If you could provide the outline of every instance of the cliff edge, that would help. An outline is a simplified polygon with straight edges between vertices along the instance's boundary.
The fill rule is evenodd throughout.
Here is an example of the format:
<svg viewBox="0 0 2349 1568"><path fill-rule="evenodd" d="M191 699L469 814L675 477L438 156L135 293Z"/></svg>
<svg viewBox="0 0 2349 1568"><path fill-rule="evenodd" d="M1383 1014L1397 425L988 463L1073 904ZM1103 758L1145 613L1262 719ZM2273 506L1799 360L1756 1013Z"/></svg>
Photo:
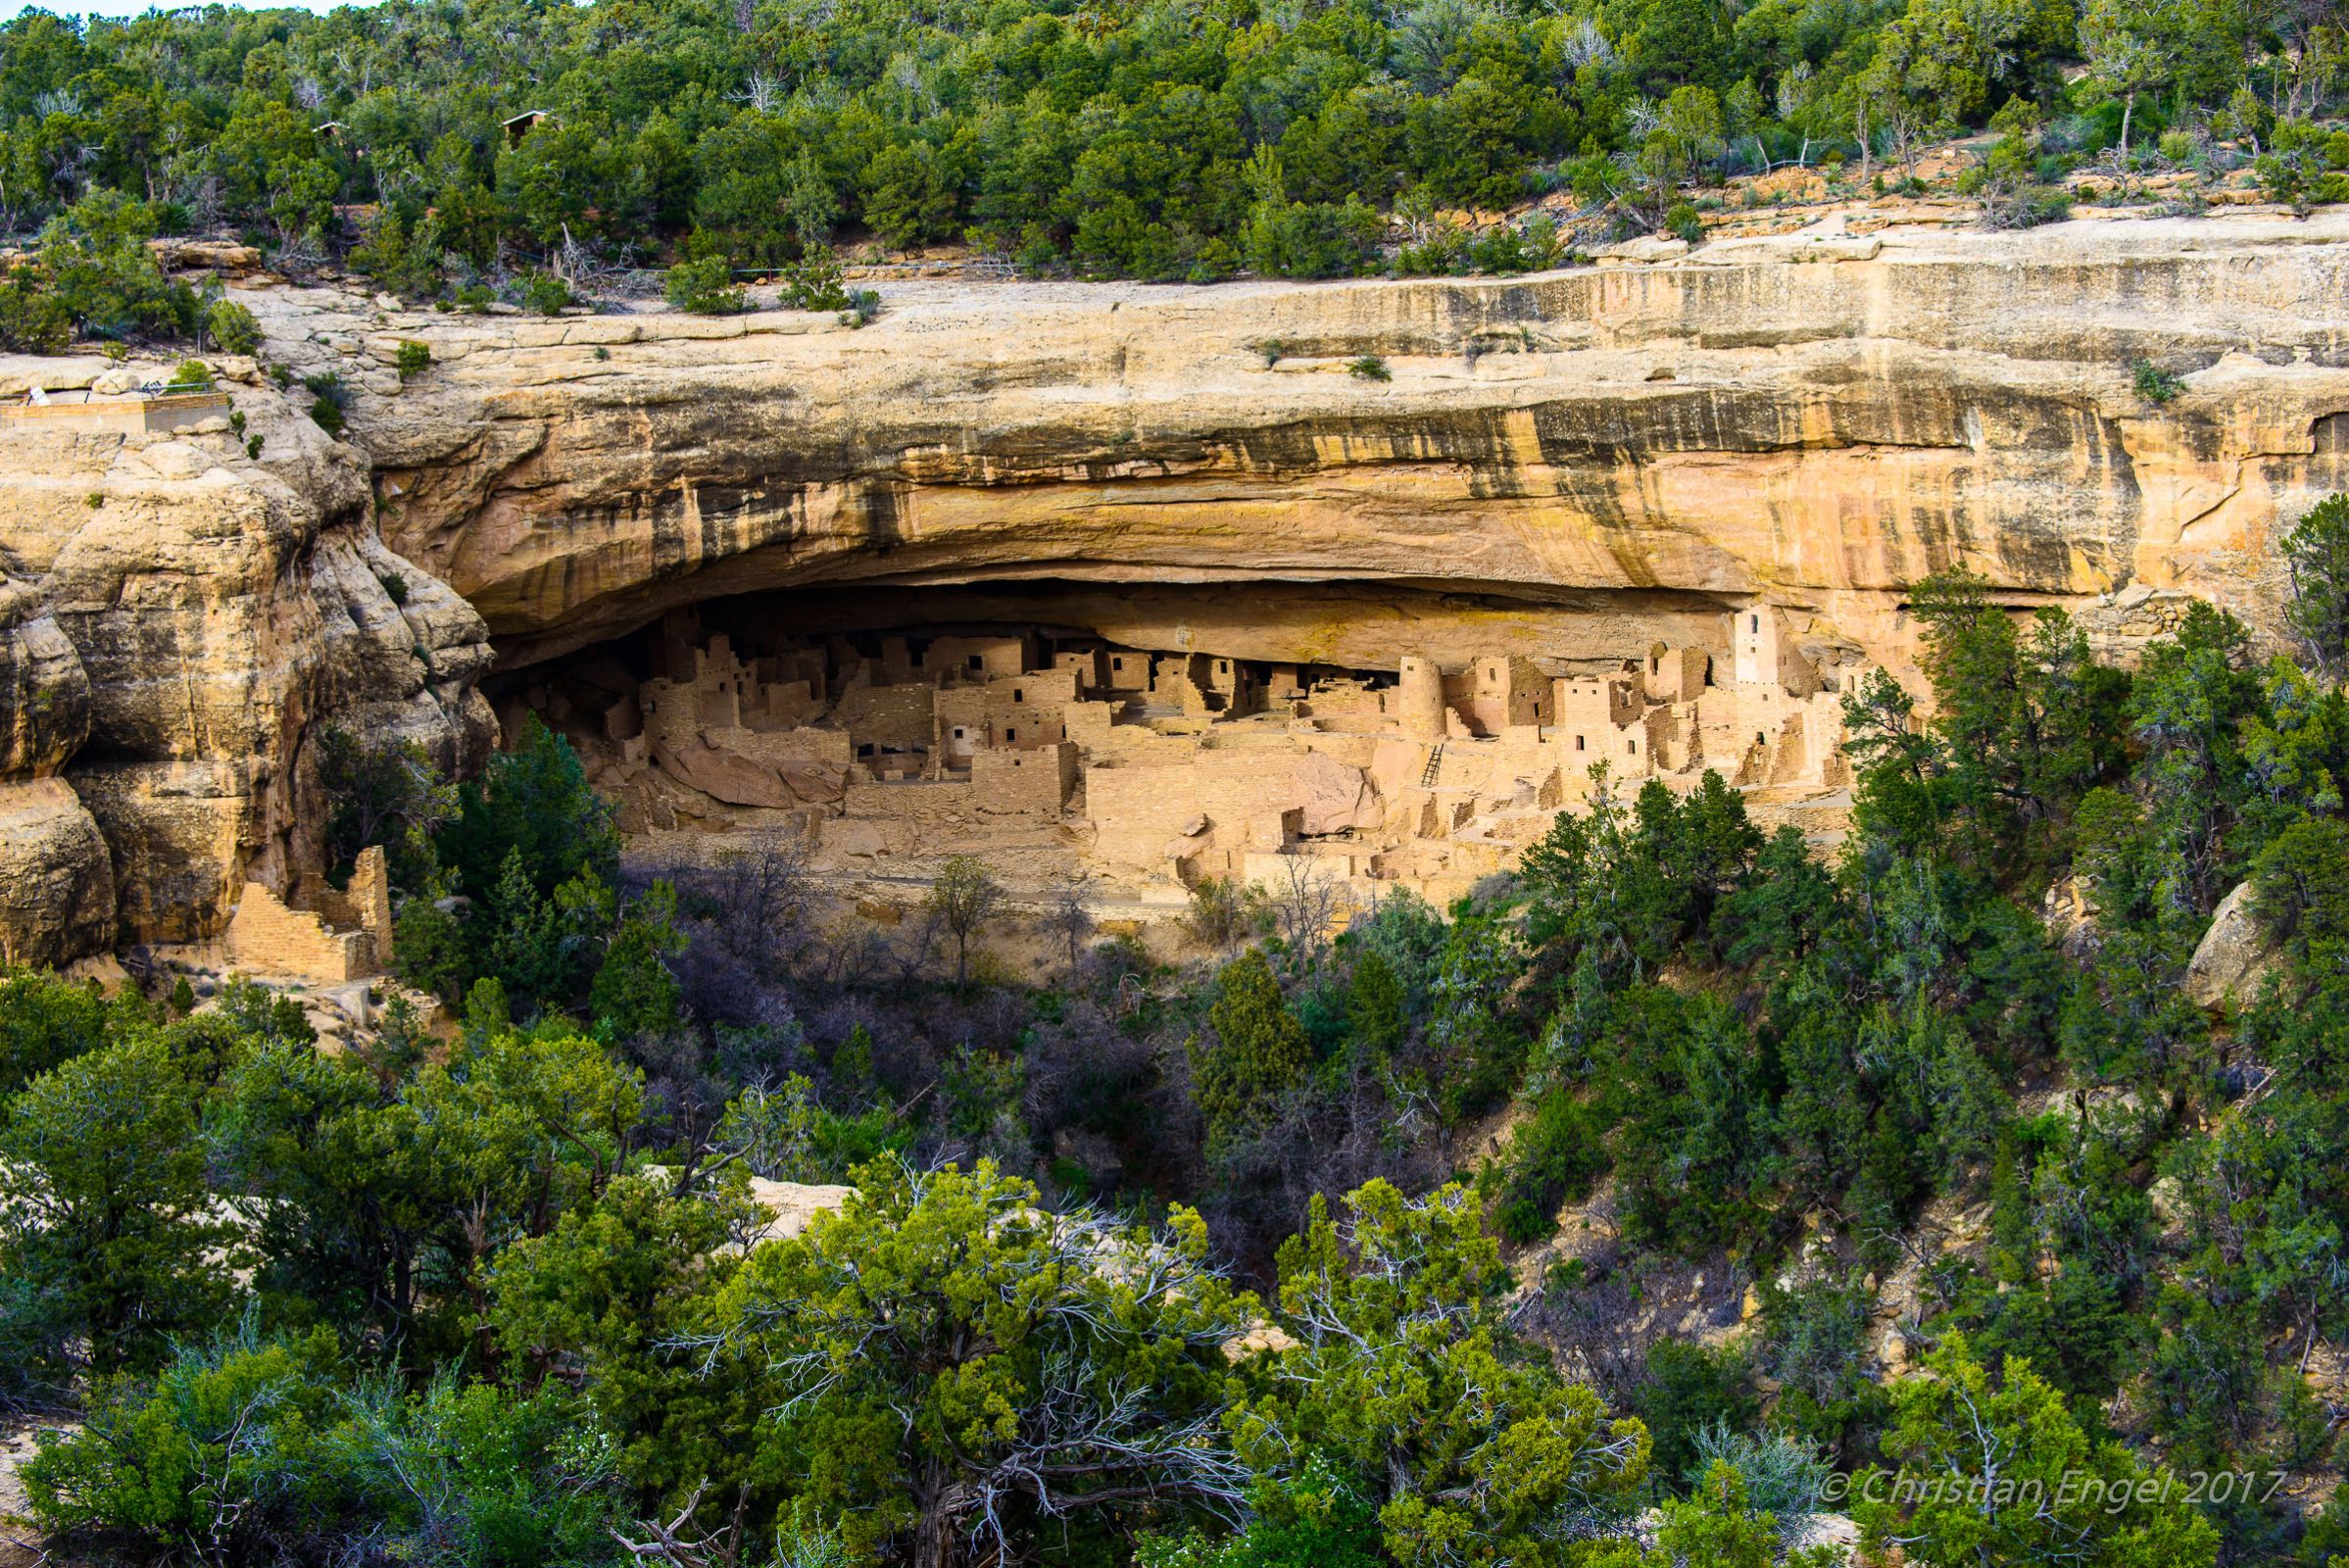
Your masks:
<svg viewBox="0 0 2349 1568"><path fill-rule="evenodd" d="M385 537L478 608L512 666L642 625L670 606L753 589L1102 583L1129 617L1165 584L1248 584L1253 613L1230 615L1235 655L1394 662L1392 627L1343 649L1348 615L1269 606L1258 585L1416 586L1541 610L1561 658L1575 653L1577 622L1767 598L1897 665L1906 588L1936 565L1972 564L2022 603L2175 589L2210 597L2269 625L2278 586L2269 534L2344 478L2349 215L2295 221L2253 218L2063 223L2021 234L1805 231L1530 277L1211 286L901 284L861 330L808 312L700 318L655 313L549 320L405 313L347 296L273 294L263 307L272 356L356 376L352 437L374 457ZM386 369L401 339L428 343L434 367L404 386ZM2181 378L2176 397L2153 403L2132 382L2139 361Z"/></svg>
<svg viewBox="0 0 2349 1568"><path fill-rule="evenodd" d="M0 401L21 414L0 419L0 941L12 960L58 963L125 943L195 940L217 933L247 875L282 884L293 869L318 863L323 820L311 751L323 725L418 740L444 768L476 763L490 743L494 722L473 684L491 658L483 622L458 596L384 546L374 529L367 465L245 365L227 364L215 409L171 428L146 429L123 384L170 374L171 366L0 357ZM32 386L52 395L48 407L21 413Z"/></svg>

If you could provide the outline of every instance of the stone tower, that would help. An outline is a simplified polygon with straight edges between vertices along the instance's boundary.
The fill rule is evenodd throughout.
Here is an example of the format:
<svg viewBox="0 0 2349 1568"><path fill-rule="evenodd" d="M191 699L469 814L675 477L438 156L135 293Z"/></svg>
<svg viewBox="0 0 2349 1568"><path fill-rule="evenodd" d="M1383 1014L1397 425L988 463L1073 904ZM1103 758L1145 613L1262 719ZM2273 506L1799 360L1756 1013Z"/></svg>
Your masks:
<svg viewBox="0 0 2349 1568"><path fill-rule="evenodd" d="M1444 739L1446 732L1444 676L1438 665L1422 654L1406 654L1399 661L1396 711L1407 734L1416 739L1435 741Z"/></svg>

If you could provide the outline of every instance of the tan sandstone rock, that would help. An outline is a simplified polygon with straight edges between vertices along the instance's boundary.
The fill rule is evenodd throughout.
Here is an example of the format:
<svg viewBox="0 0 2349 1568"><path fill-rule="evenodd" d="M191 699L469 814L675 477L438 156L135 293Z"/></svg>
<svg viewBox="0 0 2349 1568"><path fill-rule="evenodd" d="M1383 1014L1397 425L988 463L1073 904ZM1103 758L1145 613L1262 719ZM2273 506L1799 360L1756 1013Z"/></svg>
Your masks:
<svg viewBox="0 0 2349 1568"><path fill-rule="evenodd" d="M36 777L52 773L81 746L89 731L90 684L77 653L32 587L0 579L0 777Z"/></svg>
<svg viewBox="0 0 2349 1568"><path fill-rule="evenodd" d="M2349 486L2349 370L2337 344L2349 289L2348 215L2071 222L1998 236L1945 227L1946 213L1878 212L1867 234L1821 229L1624 253L1625 264L1524 277L1213 285L892 283L863 330L796 311L708 320L650 310L599 318L399 317L363 292L248 288L272 363L356 383L349 443L332 441L267 385L229 383L263 459L228 432L107 436L25 420L0 429L0 782L65 778L109 851L118 932L129 941L213 935L246 876L276 885L317 856L314 739L326 722L416 737L448 764L479 758L490 721L472 687L496 655L507 669L587 647L705 598L792 589L807 636L892 626L912 588L938 591L939 620L1052 620L1129 646L1381 671L1413 647L1450 667L1497 647L1559 668L1662 642L1719 653L1725 608L1764 600L1788 615L1807 657L1842 650L1906 669L1917 630L1906 596L1930 570L1963 562L2016 605L2066 604L2122 657L2198 595L2273 629L2282 579L2273 540L2318 496ZM0 393L152 378L171 367L0 357ZM370 358L387 331L430 345L434 371L402 386ZM2181 374L2184 391L2160 407L2135 395L2129 368L2144 358ZM87 845L50 791L42 843ZM1313 787L1322 822L1346 816L1344 779ZM1391 380L1344 373L1376 355ZM795 801L825 781L777 778Z"/></svg>
<svg viewBox="0 0 2349 1568"><path fill-rule="evenodd" d="M769 1223L759 1232L754 1243L798 1237L817 1213L838 1210L855 1192L853 1187L834 1184L807 1184L776 1181L754 1177L750 1181L751 1198L773 1215Z"/></svg>
<svg viewBox="0 0 2349 1568"><path fill-rule="evenodd" d="M652 749L657 761L675 778L724 804L751 807L788 808L798 801L777 771L744 757L695 742L672 748L657 744Z"/></svg>
<svg viewBox="0 0 2349 1568"><path fill-rule="evenodd" d="M709 321L647 311L612 322L421 318L436 371L393 395L354 399L353 437L375 457L388 541L464 592L487 618L509 665L598 641L712 595L820 583L821 631L902 611L904 587L963 584L1001 610L1033 578L1100 586L1094 630L1128 644L1391 668L1401 645L1451 658L1439 633L1450 616L1513 615L1542 659L1607 658L1643 622L1667 639L1744 595L1801 608L1831 634L1900 667L1916 634L1903 596L1933 567L1964 561L2021 602L2092 606L2132 587L2206 595L2269 626L2280 582L2270 539L2316 496L2349 483L2349 374L2332 347L2349 281L2348 217L2072 222L2005 236L1893 225L1872 235L1797 232L1627 266L1514 278L1141 285L900 283L865 329L810 331L801 312ZM275 359L325 369L373 329L363 297L256 294ZM2186 390L2159 408L2135 396L2129 367L2142 357L2178 369ZM1119 633L1119 617L1197 631L1192 643ZM1318 370L1379 355L1389 383ZM1232 597L1185 618L1219 584Z"/></svg>
<svg viewBox="0 0 2349 1568"><path fill-rule="evenodd" d="M270 390L236 390L235 405L266 449L257 463L234 432L129 435L53 420L0 427L0 789L7 790L9 830L0 846L0 943L58 963L120 942L185 941L216 936L248 876L281 888L316 861L324 818L310 748L327 723L376 738L413 737L447 769L479 762L493 723L473 685L491 657L479 617L428 572L390 553L375 534L366 462ZM106 382L79 362L0 357L0 388ZM133 365L121 371L135 381L169 369Z"/></svg>
<svg viewBox="0 0 2349 1568"><path fill-rule="evenodd" d="M0 961L61 966L73 957L111 948L115 933L115 887L108 848L88 810L65 781L51 777L0 783Z"/></svg>
<svg viewBox="0 0 2349 1568"><path fill-rule="evenodd" d="M1350 828L1373 828L1379 825L1382 804L1362 768L1345 763L1323 753L1309 753L1295 763L1294 775L1303 813L1301 831L1308 836L1332 834Z"/></svg>
<svg viewBox="0 0 2349 1568"><path fill-rule="evenodd" d="M2260 925L2252 906L2252 888L2247 882L2230 891L2215 909L2210 925L2189 961L2185 978L2185 991L2196 1004L2210 1010L2229 1004L2242 1005L2254 1001L2277 954Z"/></svg>

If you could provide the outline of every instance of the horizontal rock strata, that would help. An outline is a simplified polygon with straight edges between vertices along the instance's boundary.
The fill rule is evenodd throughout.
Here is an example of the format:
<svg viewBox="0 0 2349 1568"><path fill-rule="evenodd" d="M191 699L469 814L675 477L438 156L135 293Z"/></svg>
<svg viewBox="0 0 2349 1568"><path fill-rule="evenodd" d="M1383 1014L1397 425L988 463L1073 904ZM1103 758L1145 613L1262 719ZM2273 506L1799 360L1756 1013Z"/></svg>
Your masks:
<svg viewBox="0 0 2349 1568"><path fill-rule="evenodd" d="M1195 287L905 284L862 330L806 313L538 318L400 315L346 296L271 296L265 312L275 355L364 368L354 437L375 457L386 538L475 604L511 665L582 646L696 600L761 589L1018 584L1392 584L1538 608L1556 637L1618 594L1776 601L1896 663L1907 641L1902 595L1933 566L1964 561L2024 602L2094 603L2129 586L2207 594L2270 624L2276 588L2270 535L2344 474L2349 224L2337 218L2066 223L2023 234L1798 235L1706 246L1685 256L1530 277ZM2132 390L2139 359L2183 376L2182 394L2157 406ZM431 345L434 367L403 386L385 368L404 337ZM1251 656L1311 659L1314 649L1258 626Z"/></svg>

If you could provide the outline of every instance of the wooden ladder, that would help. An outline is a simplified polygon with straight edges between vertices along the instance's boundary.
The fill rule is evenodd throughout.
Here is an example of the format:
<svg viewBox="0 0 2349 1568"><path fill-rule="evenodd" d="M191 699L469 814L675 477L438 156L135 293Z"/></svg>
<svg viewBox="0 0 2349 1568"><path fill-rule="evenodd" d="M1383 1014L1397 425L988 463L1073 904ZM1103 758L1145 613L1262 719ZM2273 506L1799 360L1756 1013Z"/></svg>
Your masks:
<svg viewBox="0 0 2349 1568"><path fill-rule="evenodd" d="M1444 747L1442 742L1432 746L1420 781L1420 787L1427 789L1435 788L1441 775Z"/></svg>

